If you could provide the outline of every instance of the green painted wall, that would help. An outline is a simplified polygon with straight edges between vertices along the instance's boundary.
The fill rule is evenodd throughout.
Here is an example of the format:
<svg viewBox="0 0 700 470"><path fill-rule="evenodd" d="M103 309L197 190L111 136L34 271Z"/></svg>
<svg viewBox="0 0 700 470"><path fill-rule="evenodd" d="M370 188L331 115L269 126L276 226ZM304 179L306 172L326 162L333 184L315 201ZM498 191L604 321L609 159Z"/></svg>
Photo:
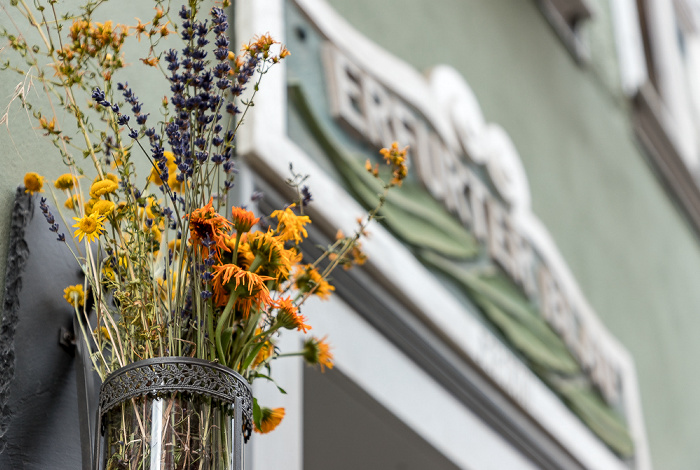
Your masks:
<svg viewBox="0 0 700 470"><path fill-rule="evenodd" d="M4 267L7 253L7 240L11 211L17 186L22 184L25 173L31 171L37 172L46 178L43 195L51 202L52 198L49 188L57 177L66 172L59 153L50 141L45 137L31 113L21 107L19 100L9 104L16 86L22 82L28 90L28 95L31 102L40 107L46 116L50 112L45 93L38 82L25 80L25 75L9 70L0 71L0 115L8 114L8 123L0 126L0 160L2 167L0 174L0 266ZM169 94L169 87L160 72L142 65L136 58L147 57L148 49L148 40L137 41L130 37L124 49L130 65L115 75L115 80L128 82L137 96L143 101L146 112L151 112L151 121L158 119L158 108L164 95ZM141 3L137 8L134 1L128 10L119 1L102 6L95 15L95 21L111 20L115 23L134 25L138 15L145 23L153 17L152 3ZM27 37L27 43L40 45L40 38L32 30L14 8L2 3L0 7L0 26L16 36L18 30ZM10 59L13 64L28 69L16 53L6 46L7 40L0 37L0 63ZM67 11L77 11L76 6L85 2L73 0L58 4L59 17ZM145 177L151 169L145 157L137 157L137 172ZM81 135L68 127L65 133L75 140L76 145L84 145ZM54 105L58 110L59 122L63 118L67 124L74 122L72 116L67 116L60 109L54 97ZM94 175L94 167L87 159L80 164L87 174ZM57 201L62 204L67 197L56 190ZM3 267L0 271L0 285L4 285L5 272ZM61 230L69 237L69 231L60 219ZM67 249L57 241L56 250ZM90 120L95 121L99 117L93 112ZM80 151L73 153L80 160ZM81 104L89 95L83 94ZM69 225L74 223L71 218Z"/></svg>
<svg viewBox="0 0 700 470"><path fill-rule="evenodd" d="M394 54L422 70L444 62L459 70L473 89L488 121L499 123L508 131L522 158L530 182L533 209L551 233L591 305L611 331L633 355L636 363L654 467L665 470L700 468L700 458L694 446L700 431L700 401L696 398L700 380L700 343L697 338L700 321L697 313L700 302L700 246L696 237L661 185L634 136L631 126L629 104L620 91L608 0L591 1L596 14L587 30L592 59L586 66L577 65L540 12L535 1L509 0L367 0L328 0L354 27Z"/></svg>

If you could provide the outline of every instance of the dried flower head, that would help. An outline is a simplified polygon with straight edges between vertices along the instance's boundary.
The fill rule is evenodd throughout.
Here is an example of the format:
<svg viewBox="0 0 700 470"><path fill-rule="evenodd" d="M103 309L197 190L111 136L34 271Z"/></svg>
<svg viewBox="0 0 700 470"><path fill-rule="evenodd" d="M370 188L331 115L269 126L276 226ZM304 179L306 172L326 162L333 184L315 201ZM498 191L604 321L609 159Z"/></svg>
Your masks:
<svg viewBox="0 0 700 470"><path fill-rule="evenodd" d="M390 148L384 148L380 150L380 154L384 157L386 163L390 165L393 177L390 184L400 186L407 175L406 155L409 147L407 146L400 150L397 142L393 142Z"/></svg>
<svg viewBox="0 0 700 470"><path fill-rule="evenodd" d="M312 336L305 341L303 351L303 356L306 362L311 365L319 365L322 372L327 368L332 369L333 367L333 356L330 352L330 346L327 342L325 337L320 339Z"/></svg>
<svg viewBox="0 0 700 470"><path fill-rule="evenodd" d="M67 209L72 210L76 209L80 204L81 198L79 194L74 194L65 201L64 205Z"/></svg>
<svg viewBox="0 0 700 470"><path fill-rule="evenodd" d="M91 198L96 199L100 198L101 196L115 192L118 188L118 183L111 179L107 178L105 179L99 180L93 183L90 189L89 193Z"/></svg>
<svg viewBox="0 0 700 470"><path fill-rule="evenodd" d="M271 432L280 424L285 415L285 408L277 408L271 409L263 406L260 410L261 414L260 419L260 425L259 428L256 422L255 431L264 434Z"/></svg>
<svg viewBox="0 0 700 470"><path fill-rule="evenodd" d="M114 212L116 206L114 202L107 200L99 200L92 205L92 210L91 214L96 214L100 216L105 216L109 215Z"/></svg>
<svg viewBox="0 0 700 470"><path fill-rule="evenodd" d="M24 179L25 192L27 193L34 194L39 192L43 192L43 186L44 178L38 174L34 172L29 172L25 174Z"/></svg>
<svg viewBox="0 0 700 470"><path fill-rule="evenodd" d="M85 295L82 284L78 284L76 285L69 286L64 289L64 297L66 301L70 304L74 306L83 306L85 299Z"/></svg>
<svg viewBox="0 0 700 470"><path fill-rule="evenodd" d="M84 236L90 242L96 240L105 229L103 225L104 223L105 217L94 212L89 215L80 218L74 217L73 219L78 222L72 227L77 227L74 236L82 242Z"/></svg>
<svg viewBox="0 0 700 470"><path fill-rule="evenodd" d="M277 210L271 213L271 217L278 219L278 223L277 232L282 240L292 240L296 243L302 242L304 238L308 237L307 231L304 226L311 223L310 217L303 215L297 215L293 210L296 204L292 204L283 210Z"/></svg>
<svg viewBox="0 0 700 470"><path fill-rule="evenodd" d="M298 309L294 304L291 298L288 297L279 299L274 303L274 307L277 308L276 326L290 330L297 330L305 333L312 327L305 323L307 319L299 313Z"/></svg>
<svg viewBox="0 0 700 470"><path fill-rule="evenodd" d="M75 177L71 173L67 173L60 176L54 183L54 187L58 189L65 190L70 190L74 188L76 183Z"/></svg>
<svg viewBox="0 0 700 470"><path fill-rule="evenodd" d="M260 218L256 218L252 212L243 208L234 206L232 209L232 216L233 228L239 233L244 233L250 231L253 226L259 222Z"/></svg>
<svg viewBox="0 0 700 470"><path fill-rule="evenodd" d="M336 288L323 278L316 268L311 265L306 265L304 266L298 266L294 274L294 282L297 289L304 294L310 293L316 295L324 300L329 298L331 293Z"/></svg>
<svg viewBox="0 0 700 470"><path fill-rule="evenodd" d="M231 222L216 212L213 207L213 197L209 201L204 207L193 210L189 217L190 242L194 245L198 246L202 245L205 240L213 241L215 245L225 251L229 248L226 246L224 236L227 229L232 225Z"/></svg>

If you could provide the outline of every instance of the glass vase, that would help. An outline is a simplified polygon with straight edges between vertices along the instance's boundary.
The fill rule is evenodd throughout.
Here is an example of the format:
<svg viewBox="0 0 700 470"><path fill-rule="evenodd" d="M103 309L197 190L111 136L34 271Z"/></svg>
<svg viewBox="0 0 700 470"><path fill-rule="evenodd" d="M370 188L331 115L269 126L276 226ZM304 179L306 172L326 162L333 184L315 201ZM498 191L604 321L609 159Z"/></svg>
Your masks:
<svg viewBox="0 0 700 470"><path fill-rule="evenodd" d="M100 394L99 423L95 455L99 462L94 468L104 470L242 470L243 464L242 442L249 438L252 427L252 396L248 383L237 373L221 365L197 359L174 357L165 357L136 362L114 372L103 383Z"/></svg>

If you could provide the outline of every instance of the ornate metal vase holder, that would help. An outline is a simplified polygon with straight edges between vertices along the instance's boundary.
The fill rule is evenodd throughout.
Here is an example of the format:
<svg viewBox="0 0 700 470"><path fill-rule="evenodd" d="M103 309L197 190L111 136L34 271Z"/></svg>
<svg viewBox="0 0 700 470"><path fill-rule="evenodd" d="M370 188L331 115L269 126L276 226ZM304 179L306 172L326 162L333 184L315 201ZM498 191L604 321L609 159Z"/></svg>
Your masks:
<svg viewBox="0 0 700 470"><path fill-rule="evenodd" d="M116 371L107 377L101 387L96 441L94 470L242 470L243 464L242 444L249 439L252 429L252 395L249 384L237 373L218 364L198 359L178 357L164 357L135 362Z"/></svg>

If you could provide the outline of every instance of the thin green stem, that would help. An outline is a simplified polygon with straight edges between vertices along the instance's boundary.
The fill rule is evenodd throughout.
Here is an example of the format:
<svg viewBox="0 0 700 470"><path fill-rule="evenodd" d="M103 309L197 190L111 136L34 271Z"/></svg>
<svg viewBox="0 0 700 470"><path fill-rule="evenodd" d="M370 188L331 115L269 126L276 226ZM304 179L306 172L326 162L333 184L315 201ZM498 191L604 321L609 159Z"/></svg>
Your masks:
<svg viewBox="0 0 700 470"><path fill-rule="evenodd" d="M220 363L225 365L227 364L222 345L222 337L223 331L228 321L228 319L233 309L234 304L238 297L238 293L235 289L230 295L224 310L219 317L215 335L215 339L216 347Z"/></svg>

